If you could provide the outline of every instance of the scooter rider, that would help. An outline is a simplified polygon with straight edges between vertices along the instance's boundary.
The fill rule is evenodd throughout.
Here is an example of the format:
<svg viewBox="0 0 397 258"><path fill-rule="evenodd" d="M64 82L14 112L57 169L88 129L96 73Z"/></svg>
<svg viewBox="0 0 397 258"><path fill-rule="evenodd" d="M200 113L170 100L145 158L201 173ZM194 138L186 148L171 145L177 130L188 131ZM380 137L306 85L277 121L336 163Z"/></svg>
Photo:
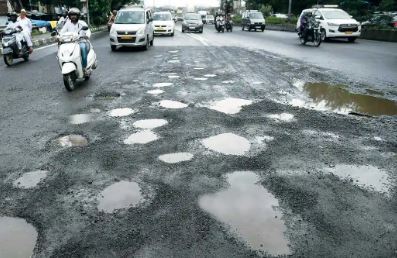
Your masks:
<svg viewBox="0 0 397 258"><path fill-rule="evenodd" d="M23 35L28 47L29 47L29 53L32 53L33 51L33 45L31 37L32 28L32 24L30 19L27 17L27 13L25 9L22 9L20 13L20 16L17 21L18 21L18 25L22 28L22 35Z"/></svg>
<svg viewBox="0 0 397 258"><path fill-rule="evenodd" d="M83 69L85 69L87 65L87 59L89 44L86 40L90 39L91 33L90 29L83 31L82 28L85 27L89 27L88 26L85 21L79 20L80 16L80 10L77 8L71 8L68 13L69 20L66 22L61 31L60 34L62 34L67 32L71 32L78 33L81 39L84 39L79 42L81 53L82 61L82 65Z"/></svg>
<svg viewBox="0 0 397 258"><path fill-rule="evenodd" d="M18 16L15 12L11 12L9 15L9 21L7 25L6 29L14 29L20 26L17 20ZM18 33L14 36L16 36L16 42L19 52L21 52L22 48L22 43L23 35L20 33Z"/></svg>
<svg viewBox="0 0 397 258"><path fill-rule="evenodd" d="M306 12L302 17L300 23L300 31L303 37L307 37L306 36L309 26L310 23L313 18L312 12Z"/></svg>

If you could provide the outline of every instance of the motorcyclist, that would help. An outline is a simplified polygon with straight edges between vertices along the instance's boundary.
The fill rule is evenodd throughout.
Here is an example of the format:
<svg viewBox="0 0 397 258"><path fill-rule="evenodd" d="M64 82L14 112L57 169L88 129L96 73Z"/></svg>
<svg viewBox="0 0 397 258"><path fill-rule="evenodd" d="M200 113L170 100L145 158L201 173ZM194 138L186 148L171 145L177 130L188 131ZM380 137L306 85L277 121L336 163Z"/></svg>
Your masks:
<svg viewBox="0 0 397 258"><path fill-rule="evenodd" d="M89 39L91 35L91 31L89 29L85 31L81 29L86 26L87 27L88 27L87 23L81 20L79 20L80 18L80 10L77 8L71 8L68 13L69 20L66 22L62 29L60 33L62 35L63 33L70 32L76 33L80 36L80 40L79 44L81 52L82 62L82 66L85 71L87 64L87 58L88 54L89 42L86 41L89 40Z"/></svg>
<svg viewBox="0 0 397 258"><path fill-rule="evenodd" d="M18 16L15 12L13 12L9 14L9 21L7 25L6 29L14 29L20 26L17 20ZM21 33L17 33L16 35L15 33L16 38L16 42L19 52L21 52L22 48L22 43L21 43L23 39L23 35Z"/></svg>
<svg viewBox="0 0 397 258"><path fill-rule="evenodd" d="M305 12L302 16L300 22L300 31L301 35L305 38L308 30L309 29L310 19L313 17L312 12Z"/></svg>
<svg viewBox="0 0 397 258"><path fill-rule="evenodd" d="M17 19L18 23L18 27L19 25L22 29L22 32L21 32L29 48L29 53L32 53L33 51L33 45L31 37L32 28L32 24L31 20L27 17L27 13L25 9L22 9L20 13L20 17Z"/></svg>
<svg viewBox="0 0 397 258"><path fill-rule="evenodd" d="M68 13L66 10L60 17L57 23L57 30L60 31L66 23L68 20Z"/></svg>

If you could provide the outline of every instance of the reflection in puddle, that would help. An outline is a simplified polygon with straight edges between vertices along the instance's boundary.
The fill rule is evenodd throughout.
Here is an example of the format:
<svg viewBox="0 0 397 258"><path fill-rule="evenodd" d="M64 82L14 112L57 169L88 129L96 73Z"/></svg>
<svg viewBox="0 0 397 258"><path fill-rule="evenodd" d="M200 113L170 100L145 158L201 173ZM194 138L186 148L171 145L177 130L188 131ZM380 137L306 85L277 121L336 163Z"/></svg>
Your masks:
<svg viewBox="0 0 397 258"><path fill-rule="evenodd" d="M169 75L168 78L171 79L176 79L181 77L177 75L176 75Z"/></svg>
<svg viewBox="0 0 397 258"><path fill-rule="evenodd" d="M255 81L251 84L256 85L260 85L264 83L260 81L259 81Z"/></svg>
<svg viewBox="0 0 397 258"><path fill-rule="evenodd" d="M141 190L138 184L134 182L124 181L120 181L105 188L101 193L99 198L98 210L103 211L107 213L111 213L119 209L123 209L127 208L134 207L143 201L143 197L141 193Z"/></svg>
<svg viewBox="0 0 397 258"><path fill-rule="evenodd" d="M157 83L153 84L153 87L159 88L172 86L173 84L174 83L170 83L166 82L168 83Z"/></svg>
<svg viewBox="0 0 397 258"><path fill-rule="evenodd" d="M160 138L156 134L149 130L145 130L133 134L128 137L128 138L124 140L124 144L132 145L133 144L146 144L156 140Z"/></svg>
<svg viewBox="0 0 397 258"><path fill-rule="evenodd" d="M129 108L117 108L119 109L114 109L110 111L109 112L109 116L114 117L121 117L128 116L134 113L135 111L133 109Z"/></svg>
<svg viewBox="0 0 397 258"><path fill-rule="evenodd" d="M212 74L208 74L204 75L204 77L211 78L213 78L217 76L218 75Z"/></svg>
<svg viewBox="0 0 397 258"><path fill-rule="evenodd" d="M276 114L268 115L267 117L277 121L288 122L294 121L294 115L287 113L282 113L280 114Z"/></svg>
<svg viewBox="0 0 397 258"><path fill-rule="evenodd" d="M196 67L192 69L196 70L204 70L206 68L200 67Z"/></svg>
<svg viewBox="0 0 397 258"><path fill-rule="evenodd" d="M193 78L193 80L200 81L205 81L209 79L207 78Z"/></svg>
<svg viewBox="0 0 397 258"><path fill-rule="evenodd" d="M171 53L178 53L180 51L178 50L171 50L167 52Z"/></svg>
<svg viewBox="0 0 397 258"><path fill-rule="evenodd" d="M152 129L163 126L167 124L168 124L167 120L161 119L147 119L145 120L141 120L137 121L134 123L133 124L134 127L144 129Z"/></svg>
<svg viewBox="0 0 397 258"><path fill-rule="evenodd" d="M169 63L180 63L180 60L171 60L169 61L167 62Z"/></svg>
<svg viewBox="0 0 397 258"><path fill-rule="evenodd" d="M70 123L76 125L87 123L91 121L91 115L87 114L74 114L76 115L71 115L69 119Z"/></svg>
<svg viewBox="0 0 397 258"><path fill-rule="evenodd" d="M20 218L4 217L0 217L0 257L9 258L27 258L32 256L35 245L37 240L38 234L35 228L25 220Z"/></svg>
<svg viewBox="0 0 397 258"><path fill-rule="evenodd" d="M235 82L232 80L225 80L227 81L222 81L223 84L232 84Z"/></svg>
<svg viewBox="0 0 397 258"><path fill-rule="evenodd" d="M84 136L80 135L67 135L62 137L57 140L59 144L63 147L83 147L88 145L88 141Z"/></svg>
<svg viewBox="0 0 397 258"><path fill-rule="evenodd" d="M94 108L90 109L90 112L93 113L100 113L101 111L101 110L97 108Z"/></svg>
<svg viewBox="0 0 397 258"><path fill-rule="evenodd" d="M47 177L48 171L43 170L40 170L36 171L28 172L24 174L19 178L13 182L14 187L27 189L36 187L43 179Z"/></svg>
<svg viewBox="0 0 397 258"><path fill-rule="evenodd" d="M304 86L304 90L316 105L323 106L329 110L335 111L344 110L348 113L354 112L377 116L382 115L397 115L397 102L377 97L352 93L347 90L340 87L330 85L323 83L309 83Z"/></svg>
<svg viewBox="0 0 397 258"><path fill-rule="evenodd" d="M343 179L350 178L354 180L354 184L364 187L372 187L375 191L387 193L389 190L390 185L389 185L387 172L385 171L373 166L366 166L344 165L337 165L333 168L325 168L326 171L331 173Z"/></svg>
<svg viewBox="0 0 397 258"><path fill-rule="evenodd" d="M226 225L232 234L237 234L251 249L259 251L263 251L271 255L286 255L290 254L288 243L284 236L284 232L286 231L286 227L281 219L282 213L276 209L279 205L278 200L262 186L258 184L259 178L254 172L235 172L227 175L227 181L229 184L229 188L213 194L201 196L199 200L199 206L204 210Z"/></svg>
<svg viewBox="0 0 397 258"><path fill-rule="evenodd" d="M181 102L169 100L162 100L164 101L160 101L160 106L164 108L175 109L179 109L186 108L188 105Z"/></svg>
<svg viewBox="0 0 397 258"><path fill-rule="evenodd" d="M207 138L202 140L202 144L207 148L214 151L227 155L243 155L247 153L250 149L251 145L249 141L245 138L231 133L226 133Z"/></svg>
<svg viewBox="0 0 397 258"><path fill-rule="evenodd" d="M155 89L157 90L151 90L147 91L148 94L155 95L159 95L163 93L164 93L164 91L159 89Z"/></svg>
<svg viewBox="0 0 397 258"><path fill-rule="evenodd" d="M182 152L180 153L174 153L166 154L159 156L159 159L164 162L166 163L173 164L182 162L186 161L190 161L194 156L193 154L189 153Z"/></svg>
<svg viewBox="0 0 397 258"><path fill-rule="evenodd" d="M376 141L383 141L383 139L381 137L375 136L372 138Z"/></svg>
<svg viewBox="0 0 397 258"><path fill-rule="evenodd" d="M229 98L219 101L213 103L209 108L226 114L236 114L240 112L243 106L251 105L253 101L243 99L233 98Z"/></svg>

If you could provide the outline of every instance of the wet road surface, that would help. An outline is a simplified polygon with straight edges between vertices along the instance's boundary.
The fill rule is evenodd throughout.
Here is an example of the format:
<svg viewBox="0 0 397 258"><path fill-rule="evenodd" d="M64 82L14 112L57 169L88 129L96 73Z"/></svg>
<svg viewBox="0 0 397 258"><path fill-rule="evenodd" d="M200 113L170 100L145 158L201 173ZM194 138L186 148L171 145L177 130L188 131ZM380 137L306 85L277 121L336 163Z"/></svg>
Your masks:
<svg viewBox="0 0 397 258"><path fill-rule="evenodd" d="M233 257L289 255L300 257L394 257L397 253L397 173L397 135L395 75L386 67L396 61L384 54L396 45L370 42L359 40L357 44L327 43L321 46L322 52L313 48L301 50L294 35L280 32L218 34L208 27L204 34L183 34L178 32L175 37L158 37L150 51L130 50L110 51L107 36L92 40L101 65L92 77L71 94L63 88L53 46L36 51L29 63L21 63L10 68L0 65L2 84L0 123L0 254L7 252L18 257L113 257ZM362 65L365 57L351 51L365 47L385 60L373 61L386 74L381 81L369 72L375 64ZM351 76L344 71L349 53L353 62ZM337 48L340 54L333 54L333 63L320 60ZM294 59L309 53L319 58L315 61ZM21 241L25 243L25 249L19 251ZM244 48L241 42L250 42ZM12 233L10 227L19 229Z"/></svg>

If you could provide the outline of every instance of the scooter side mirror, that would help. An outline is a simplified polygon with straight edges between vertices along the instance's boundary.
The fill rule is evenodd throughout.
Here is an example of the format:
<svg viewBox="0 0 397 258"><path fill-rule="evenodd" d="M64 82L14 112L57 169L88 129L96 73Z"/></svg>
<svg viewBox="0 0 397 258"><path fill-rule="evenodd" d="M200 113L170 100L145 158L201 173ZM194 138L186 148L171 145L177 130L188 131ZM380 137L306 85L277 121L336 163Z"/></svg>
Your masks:
<svg viewBox="0 0 397 258"><path fill-rule="evenodd" d="M87 31L89 29L88 26L83 26L82 29L83 31Z"/></svg>

